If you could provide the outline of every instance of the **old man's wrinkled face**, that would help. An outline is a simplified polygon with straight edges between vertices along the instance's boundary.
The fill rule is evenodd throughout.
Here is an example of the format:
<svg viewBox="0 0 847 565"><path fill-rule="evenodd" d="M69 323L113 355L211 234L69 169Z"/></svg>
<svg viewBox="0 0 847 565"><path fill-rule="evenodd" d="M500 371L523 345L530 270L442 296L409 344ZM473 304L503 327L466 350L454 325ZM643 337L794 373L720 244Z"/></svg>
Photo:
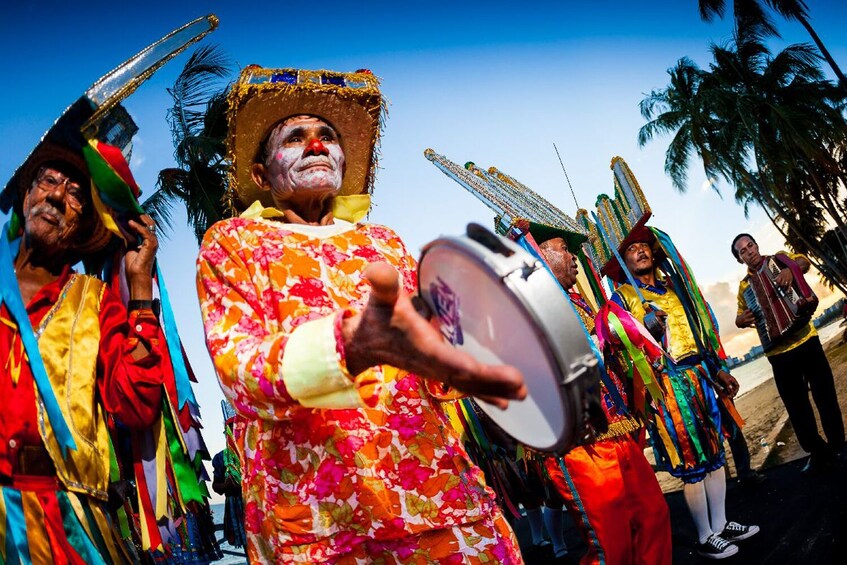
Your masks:
<svg viewBox="0 0 847 565"><path fill-rule="evenodd" d="M650 244L646 242L635 242L628 246L624 251L623 259L627 267L632 274L636 276L641 276L650 273L653 269L653 254Z"/></svg>
<svg viewBox="0 0 847 565"><path fill-rule="evenodd" d="M554 238L541 243L540 248L545 260L556 278L565 290L571 289L576 282L578 274L578 267L575 255L569 251L567 244L563 238Z"/></svg>
<svg viewBox="0 0 847 565"><path fill-rule="evenodd" d="M64 250L73 244L79 228L88 199L86 181L72 176L71 169L63 171L60 165L41 168L24 198L23 209L26 235L34 243L43 247L48 246L52 252Z"/></svg>
<svg viewBox="0 0 847 565"><path fill-rule="evenodd" d="M344 156L337 133L328 123L317 117L304 115L286 119L275 128L268 139L265 162L265 177L270 185L270 189L275 202L279 203L304 197L327 196L336 194L341 188L345 163Z"/></svg>

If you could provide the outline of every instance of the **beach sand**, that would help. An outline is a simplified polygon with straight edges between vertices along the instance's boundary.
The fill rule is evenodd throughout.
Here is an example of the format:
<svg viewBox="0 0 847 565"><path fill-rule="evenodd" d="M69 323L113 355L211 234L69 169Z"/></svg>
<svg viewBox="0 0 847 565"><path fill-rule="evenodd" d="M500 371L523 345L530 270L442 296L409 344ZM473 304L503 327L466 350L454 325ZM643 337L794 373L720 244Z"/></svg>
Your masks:
<svg viewBox="0 0 847 565"><path fill-rule="evenodd" d="M758 386L736 399L736 407L746 422L743 430L751 456L751 466L755 469L766 468L803 457L807 455L799 446L783 404L779 396L773 379L770 378ZM843 414L847 414L847 344L842 343L840 334L825 342L824 349L834 373L836 389ZM663 472L657 472L657 477L664 492L673 492L682 488L682 482ZM735 468L729 446L725 443L728 462L727 468L730 475L735 477ZM654 460L652 450L648 448L644 453L652 464ZM824 435L818 419L819 434Z"/></svg>

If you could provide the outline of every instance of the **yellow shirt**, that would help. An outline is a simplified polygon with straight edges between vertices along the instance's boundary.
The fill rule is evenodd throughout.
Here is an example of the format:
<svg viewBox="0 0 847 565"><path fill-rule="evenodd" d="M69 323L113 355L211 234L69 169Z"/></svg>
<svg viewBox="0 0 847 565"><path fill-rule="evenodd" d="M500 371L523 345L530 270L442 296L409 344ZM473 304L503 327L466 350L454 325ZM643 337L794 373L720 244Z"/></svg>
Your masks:
<svg viewBox="0 0 847 565"><path fill-rule="evenodd" d="M668 335L668 352L675 361L679 361L685 358L699 353L695 339L683 306L675 292L668 288L665 293L661 294L654 292L648 288L641 287L641 291L645 299L653 304L667 314L666 323ZM643 323L646 311L634 288L627 283L619 287L616 292L622 300L626 309L637 319Z"/></svg>
<svg viewBox="0 0 847 565"><path fill-rule="evenodd" d="M818 335L816 330L810 321L808 324L796 330L789 336L784 339L781 344L777 346L765 353L767 357L778 355L789 351L801 345L811 338ZM745 278L740 281L737 298L738 310L737 314L739 315L748 309L746 302L743 297L744 293L749 286L749 282ZM802 254L794 254L783 251L777 253L786 255L795 262L801 259L809 262L808 258ZM748 268L748 273L753 273Z"/></svg>

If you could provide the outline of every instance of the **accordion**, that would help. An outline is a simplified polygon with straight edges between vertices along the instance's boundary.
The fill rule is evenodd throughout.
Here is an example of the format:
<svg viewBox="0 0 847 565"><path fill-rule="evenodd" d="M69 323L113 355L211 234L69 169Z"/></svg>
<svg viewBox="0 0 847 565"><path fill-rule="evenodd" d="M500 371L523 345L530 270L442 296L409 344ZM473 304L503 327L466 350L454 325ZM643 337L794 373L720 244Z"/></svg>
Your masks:
<svg viewBox="0 0 847 565"><path fill-rule="evenodd" d="M786 255L779 255L765 257L762 267L756 272L745 277L749 284L743 293L743 298L755 317L755 326L765 352L776 347L786 336L809 323L818 305L818 299L804 278L802 271L796 263ZM789 268L793 275L793 283L785 289L776 286L775 279L783 268Z"/></svg>

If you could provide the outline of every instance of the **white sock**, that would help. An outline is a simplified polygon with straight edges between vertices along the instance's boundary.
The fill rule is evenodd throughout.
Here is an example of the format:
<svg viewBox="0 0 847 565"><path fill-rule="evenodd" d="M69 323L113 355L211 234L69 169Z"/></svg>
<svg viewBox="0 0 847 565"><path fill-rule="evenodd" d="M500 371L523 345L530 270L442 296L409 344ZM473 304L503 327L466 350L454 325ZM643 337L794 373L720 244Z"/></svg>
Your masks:
<svg viewBox="0 0 847 565"><path fill-rule="evenodd" d="M567 552L567 548L563 536L563 510L545 507L543 512L543 516L546 529L552 541L554 554L558 557Z"/></svg>
<svg viewBox="0 0 847 565"><path fill-rule="evenodd" d="M722 532L727 522L725 511L726 483L725 472L723 466L707 475L704 481L710 516L711 529L716 533Z"/></svg>
<svg viewBox="0 0 847 565"><path fill-rule="evenodd" d="M529 521L533 545L540 545L544 540L543 534L544 530L543 520L541 507L537 507L539 508L525 509L527 517Z"/></svg>
<svg viewBox="0 0 847 565"><path fill-rule="evenodd" d="M699 543L704 543L709 537L713 533L710 526L708 506L704 481L694 483L685 483L683 489L684 498L696 527Z"/></svg>

